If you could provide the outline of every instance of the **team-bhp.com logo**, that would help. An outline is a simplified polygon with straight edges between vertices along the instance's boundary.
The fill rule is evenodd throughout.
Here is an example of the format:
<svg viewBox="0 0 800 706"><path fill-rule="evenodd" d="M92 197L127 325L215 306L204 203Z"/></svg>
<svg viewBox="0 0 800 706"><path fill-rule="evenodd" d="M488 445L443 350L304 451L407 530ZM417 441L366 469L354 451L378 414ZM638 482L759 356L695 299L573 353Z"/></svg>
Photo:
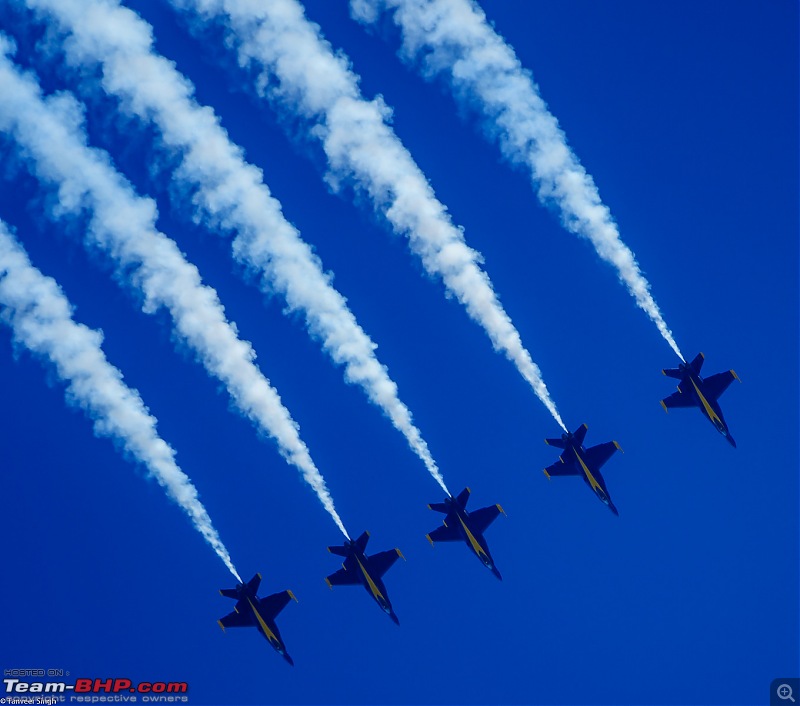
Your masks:
<svg viewBox="0 0 800 706"><path fill-rule="evenodd" d="M188 682L183 682L143 681L137 682L124 678L93 679L89 678L77 678L72 684L58 681L48 682L29 682L14 678L4 678L3 682L5 687L5 694L12 695L0 700L3 703L15 703L15 697L62 696L58 701L83 702L95 703L110 701L118 702L129 701L136 701L136 697L120 698L121 695L134 694L145 695L141 698L141 702L187 702L189 697L184 696L188 691ZM116 695L111 697L102 697L101 695ZM68 699L62 698L69 693ZM43 700L36 703L45 703Z"/></svg>

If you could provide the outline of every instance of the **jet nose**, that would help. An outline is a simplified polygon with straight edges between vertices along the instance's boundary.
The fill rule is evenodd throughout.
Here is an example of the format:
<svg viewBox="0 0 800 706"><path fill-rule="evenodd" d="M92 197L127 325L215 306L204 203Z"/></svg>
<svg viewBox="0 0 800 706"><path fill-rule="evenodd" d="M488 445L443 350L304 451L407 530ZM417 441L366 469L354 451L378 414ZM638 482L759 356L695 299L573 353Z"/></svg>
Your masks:
<svg viewBox="0 0 800 706"><path fill-rule="evenodd" d="M282 655L287 662L292 666L294 666L294 662L290 655L287 654L289 653L283 652Z"/></svg>
<svg viewBox="0 0 800 706"><path fill-rule="evenodd" d="M497 579L503 581L502 576L499 571L496 567L492 566L491 569L492 574L497 578Z"/></svg>
<svg viewBox="0 0 800 706"><path fill-rule="evenodd" d="M726 434L726 436L729 443L735 448L737 447L736 443L734 439L730 433Z"/></svg>
<svg viewBox="0 0 800 706"><path fill-rule="evenodd" d="M389 612L389 616L396 625L399 625L399 620L395 613L392 611L393 612Z"/></svg>

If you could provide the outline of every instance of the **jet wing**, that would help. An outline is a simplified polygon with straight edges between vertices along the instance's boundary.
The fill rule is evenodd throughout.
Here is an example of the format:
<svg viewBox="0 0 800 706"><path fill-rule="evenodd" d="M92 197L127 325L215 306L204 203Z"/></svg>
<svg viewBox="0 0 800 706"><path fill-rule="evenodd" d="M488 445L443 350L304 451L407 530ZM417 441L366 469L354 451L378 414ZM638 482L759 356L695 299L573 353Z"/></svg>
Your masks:
<svg viewBox="0 0 800 706"><path fill-rule="evenodd" d="M704 390L708 399L717 400L725 391L734 379L738 379L734 371L732 370L726 372L713 375L704 380Z"/></svg>
<svg viewBox="0 0 800 706"><path fill-rule="evenodd" d="M259 600L259 604L265 614L273 618L283 610L291 599L297 600L289 589L269 596Z"/></svg>
<svg viewBox="0 0 800 706"><path fill-rule="evenodd" d="M567 464L561 461L560 461L551 465L544 469L545 475L549 478L556 476L571 476L580 475L580 472L574 463Z"/></svg>
<svg viewBox="0 0 800 706"><path fill-rule="evenodd" d="M670 408L686 408L695 406L696 403L692 395L686 392L682 393L680 392L676 392L661 401L662 405L666 410Z"/></svg>
<svg viewBox="0 0 800 706"><path fill-rule="evenodd" d="M474 533L482 534L497 517L502 512L502 508L498 505L494 505L489 507L484 508L471 512L469 518ZM563 466L560 462L558 465Z"/></svg>
<svg viewBox="0 0 800 706"><path fill-rule="evenodd" d="M335 585L355 585L360 583L360 573L355 570L346 570L342 568L330 575L325 579L328 584L331 588Z"/></svg>
<svg viewBox="0 0 800 706"><path fill-rule="evenodd" d="M454 522L448 525L438 527L427 535L426 536L431 543L432 544L437 541L443 542L450 541L456 541L461 539L460 533Z"/></svg>
<svg viewBox="0 0 800 706"><path fill-rule="evenodd" d="M251 611L243 612L232 612L218 620L218 624L224 629L238 627L252 627L256 626L256 622Z"/></svg>
<svg viewBox="0 0 800 706"><path fill-rule="evenodd" d="M597 469L601 468L619 448L618 444L613 441L594 446L588 449L585 454L585 461L590 468Z"/></svg>
<svg viewBox="0 0 800 706"><path fill-rule="evenodd" d="M370 557L369 558L369 567L374 574L378 577L382 577L396 561L398 557L402 556L398 548L378 553Z"/></svg>

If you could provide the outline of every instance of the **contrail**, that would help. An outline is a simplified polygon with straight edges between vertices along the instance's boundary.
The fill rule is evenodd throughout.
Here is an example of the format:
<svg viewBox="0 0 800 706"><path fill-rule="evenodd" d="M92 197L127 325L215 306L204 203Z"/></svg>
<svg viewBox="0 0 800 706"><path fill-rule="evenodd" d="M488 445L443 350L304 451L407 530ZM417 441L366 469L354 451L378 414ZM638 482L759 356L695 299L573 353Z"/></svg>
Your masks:
<svg viewBox="0 0 800 706"><path fill-rule="evenodd" d="M322 143L329 165L328 181L333 185L350 181L366 192L397 233L404 234L430 274L441 276L448 290L466 307L469 315L485 329L495 347L512 361L557 422L566 429L536 365L523 345L519 334L497 298L487 274L480 268L481 255L466 245L461 229L454 226L443 204L439 202L419 167L389 125L390 112L380 97L368 102L360 93L357 76L350 70L345 56L334 53L329 43L321 37L319 27L306 19L302 6L295 0L256 2L249 0L171 0L175 6L192 8L204 21L219 17L229 31L238 52L239 62L260 72L259 89L293 112L317 124L309 132Z"/></svg>
<svg viewBox="0 0 800 706"><path fill-rule="evenodd" d="M350 0L352 16L363 23L374 23L385 8L394 9L394 20L402 34L402 56L423 66L423 72L428 78L444 75L458 101L465 107L478 109L482 114L487 135L497 141L505 158L528 169L540 201L545 204L555 204L560 211L562 222L568 230L591 241L600 257L614 267L638 305L656 325L662 336L680 358L684 359L650 291L650 287L629 247L622 242L619 231L592 178L569 147L564 133L542 99L529 71L524 69L512 49L489 24L484 13L474 0Z"/></svg>
<svg viewBox="0 0 800 706"><path fill-rule="evenodd" d="M383 410L445 492L449 494L443 478L406 405L398 397L397 386L374 354L376 346L358 324L344 297L332 286L319 260L282 213L281 206L264 183L261 170L245 161L241 149L233 144L211 108L201 107L194 98L194 85L177 71L173 63L154 52L151 26L115 0L25 0L28 6L56 22L60 30L68 34L64 47L71 63L88 65L101 64L103 90L122 99L123 107L144 121L152 121L158 127L165 146L179 152L182 162L174 178L191 186L206 221L236 235L232 243L234 258L256 275L261 291L283 293L291 311L303 311L309 331L321 340L326 351L336 363L344 365L346 380L360 384L372 402Z"/></svg>
<svg viewBox="0 0 800 706"><path fill-rule="evenodd" d="M193 524L238 581L242 581L204 506L199 500L197 490L175 461L175 452L156 432L156 420L148 411L138 393L124 384L122 373L108 361L102 349L102 334L74 321L72 317L72 306L56 282L43 274L32 265L25 251L9 232L4 222L0 221L0 319L11 328L15 341L52 364L59 378L66 383L68 400L83 408L94 421L95 433L117 439L132 456L146 467L173 500L186 512Z"/></svg>
<svg viewBox="0 0 800 706"><path fill-rule="evenodd" d="M272 386L255 365L255 352L250 344L238 338L235 325L227 321L216 291L202 283L197 268L186 261L175 243L155 228L156 209L153 201L137 196L130 184L114 168L107 153L87 146L85 132L80 124L81 110L75 99L65 93L43 100L40 87L31 76L20 73L8 57L14 45L0 34L0 130L11 134L31 163L39 180L57 185L59 214L87 211L90 219L87 234L87 243L106 252L117 265L118 278L131 281L144 295L144 310L151 314L161 306L170 310L176 333L195 353L210 374L222 381L240 411L276 441L283 458L298 468L344 535L348 536L323 479L299 435L299 429Z"/></svg>

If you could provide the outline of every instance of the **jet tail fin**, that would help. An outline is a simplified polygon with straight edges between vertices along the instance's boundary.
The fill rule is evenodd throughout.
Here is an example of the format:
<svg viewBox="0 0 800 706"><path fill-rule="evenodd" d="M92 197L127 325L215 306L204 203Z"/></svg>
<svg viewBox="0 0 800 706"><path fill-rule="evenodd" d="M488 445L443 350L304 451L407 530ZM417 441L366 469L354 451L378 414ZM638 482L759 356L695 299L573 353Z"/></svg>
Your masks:
<svg viewBox="0 0 800 706"><path fill-rule="evenodd" d="M257 593L259 587L263 576L258 572L251 580L246 583L247 588L249 593L253 595ZM233 589L220 589L220 594L225 597L233 598L238 600L241 597L240 594L241 585Z"/></svg>
<svg viewBox="0 0 800 706"><path fill-rule="evenodd" d="M467 487L457 495L456 499L462 507L466 507L469 498L471 493L471 488Z"/></svg>
<svg viewBox="0 0 800 706"><path fill-rule="evenodd" d="M355 541L356 545L361 552L365 551L370 535L368 531L364 531Z"/></svg>
<svg viewBox="0 0 800 706"><path fill-rule="evenodd" d="M662 369L662 374L669 377L676 379L682 379L682 375L680 369L675 368L673 369Z"/></svg>
<svg viewBox="0 0 800 706"><path fill-rule="evenodd" d="M250 592L251 592L255 595L257 592L261 582L262 578L261 574L257 573L251 580L247 582L247 586Z"/></svg>
<svg viewBox="0 0 800 706"><path fill-rule="evenodd" d="M361 552L365 551L369 538L369 532L365 530L357 539L352 542ZM345 545L331 546L327 548L330 553L344 557L348 556L348 543L343 544Z"/></svg>
<svg viewBox="0 0 800 706"><path fill-rule="evenodd" d="M589 427L585 424L582 424L571 436L578 445L582 445ZM562 449L566 448L567 439L563 438L546 438L545 443L551 446Z"/></svg>
<svg viewBox="0 0 800 706"><path fill-rule="evenodd" d="M691 362L690 365L695 374L699 374L703 364L704 360L704 355L701 351Z"/></svg>

